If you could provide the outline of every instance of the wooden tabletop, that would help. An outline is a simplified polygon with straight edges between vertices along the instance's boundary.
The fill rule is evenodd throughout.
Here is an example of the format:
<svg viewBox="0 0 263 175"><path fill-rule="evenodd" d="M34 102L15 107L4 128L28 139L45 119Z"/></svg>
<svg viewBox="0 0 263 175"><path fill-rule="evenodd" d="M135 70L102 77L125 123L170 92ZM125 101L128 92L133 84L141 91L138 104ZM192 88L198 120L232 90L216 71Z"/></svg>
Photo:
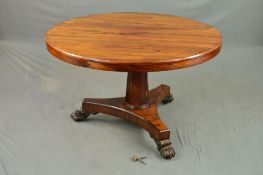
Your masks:
<svg viewBox="0 0 263 175"><path fill-rule="evenodd" d="M206 61L212 58L219 53L222 42L222 38L220 32L215 28L207 24L190 19L176 16L151 13L141 13L124 12L120 13L98 14L71 19L58 24L51 28L46 34L46 44L49 51L56 57L66 62L85 67L96 69L129 72L146 72L170 70L192 66Z"/></svg>

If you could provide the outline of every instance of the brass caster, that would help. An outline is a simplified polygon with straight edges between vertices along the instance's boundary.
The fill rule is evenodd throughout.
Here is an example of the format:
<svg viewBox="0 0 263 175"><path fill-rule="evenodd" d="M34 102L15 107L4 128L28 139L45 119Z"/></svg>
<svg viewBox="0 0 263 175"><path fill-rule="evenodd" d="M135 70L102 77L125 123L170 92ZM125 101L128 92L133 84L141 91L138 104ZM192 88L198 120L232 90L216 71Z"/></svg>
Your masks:
<svg viewBox="0 0 263 175"><path fill-rule="evenodd" d="M172 94L170 94L166 96L162 101L163 104L166 104L171 102L175 99L174 98Z"/></svg>
<svg viewBox="0 0 263 175"><path fill-rule="evenodd" d="M78 122L87 120L88 117L92 114L96 115L98 113L90 112L86 112L82 110L78 110L74 111L71 115L71 117L74 121Z"/></svg>
<svg viewBox="0 0 263 175"><path fill-rule="evenodd" d="M155 141L157 145L157 147L162 157L166 159L170 159L175 156L175 152L172 146L171 147L171 143L170 140L166 139L168 140L156 141Z"/></svg>

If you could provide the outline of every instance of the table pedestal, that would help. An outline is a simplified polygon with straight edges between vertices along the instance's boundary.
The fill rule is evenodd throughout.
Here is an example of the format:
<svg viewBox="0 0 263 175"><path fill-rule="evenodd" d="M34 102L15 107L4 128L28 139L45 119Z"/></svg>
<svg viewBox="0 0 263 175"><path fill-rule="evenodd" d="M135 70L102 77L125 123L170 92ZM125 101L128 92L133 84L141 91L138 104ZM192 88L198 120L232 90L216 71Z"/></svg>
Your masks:
<svg viewBox="0 0 263 175"><path fill-rule="evenodd" d="M110 98L96 99L98 98L85 98L82 103L82 110L78 110L72 113L71 117L76 121L81 121L86 120L89 115L92 114L102 113L107 114L121 118L135 124L149 132L150 136L155 140L158 149L163 157L167 159L174 157L175 152L171 145L170 139L170 129L166 127L166 126L159 116L157 109L158 105L161 103L165 104L171 102L173 98L170 92L170 87L166 85L160 85L152 90L148 90L148 80L146 72L129 72L128 75L127 82L126 97Z"/></svg>

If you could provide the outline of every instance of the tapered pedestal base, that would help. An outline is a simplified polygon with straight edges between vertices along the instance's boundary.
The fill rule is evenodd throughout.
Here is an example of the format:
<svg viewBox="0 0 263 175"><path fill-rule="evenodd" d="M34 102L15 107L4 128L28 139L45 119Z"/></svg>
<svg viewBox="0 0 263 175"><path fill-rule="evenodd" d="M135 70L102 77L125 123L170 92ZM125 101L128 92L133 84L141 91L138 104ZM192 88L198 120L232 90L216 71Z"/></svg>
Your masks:
<svg viewBox="0 0 263 175"><path fill-rule="evenodd" d="M172 101L173 98L170 92L170 87L166 85L161 85L149 91L148 92L147 77L147 73L146 76L144 74L143 76L139 75L142 79L136 83L133 78L137 81L138 77L136 77L128 76L127 87L127 92L126 97L112 98L101 99L91 98L84 98L82 105L82 110L78 110L74 112L71 116L75 121L79 121L86 120L89 115L92 114L102 113L107 114L121 118L135 124L149 132L150 136L153 138L157 145L157 147L161 154L161 156L167 159L174 158L175 152L171 145L170 138L170 131L161 119L158 113L157 108L160 103L166 104ZM133 98L137 96L137 99Z"/></svg>

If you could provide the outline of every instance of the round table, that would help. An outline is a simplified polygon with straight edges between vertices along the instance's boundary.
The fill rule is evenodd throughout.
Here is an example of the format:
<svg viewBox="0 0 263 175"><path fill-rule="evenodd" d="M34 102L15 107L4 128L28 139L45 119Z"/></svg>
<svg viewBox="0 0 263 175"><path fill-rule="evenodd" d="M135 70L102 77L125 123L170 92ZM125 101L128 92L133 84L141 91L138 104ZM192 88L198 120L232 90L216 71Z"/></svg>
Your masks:
<svg viewBox="0 0 263 175"><path fill-rule="evenodd" d="M147 72L164 71L188 67L205 62L218 54L221 48L222 42L222 38L220 32L215 28L207 24L190 19L171 15L151 13L119 12L118 13L98 14L80 17L65 21L56 25L48 30L46 34L46 46L50 53L56 57L68 63L89 68L110 71L128 72L126 93L125 97L99 99L91 98L84 98L82 105L82 109L72 113L71 116L75 121L84 121L91 114L103 113L122 118L135 124L146 130L155 141L158 149L163 157L168 159L174 156L175 152L170 141L170 131L163 122L159 116L157 109L158 104L171 102L173 99L169 86L163 84L151 90L148 89Z"/></svg>

